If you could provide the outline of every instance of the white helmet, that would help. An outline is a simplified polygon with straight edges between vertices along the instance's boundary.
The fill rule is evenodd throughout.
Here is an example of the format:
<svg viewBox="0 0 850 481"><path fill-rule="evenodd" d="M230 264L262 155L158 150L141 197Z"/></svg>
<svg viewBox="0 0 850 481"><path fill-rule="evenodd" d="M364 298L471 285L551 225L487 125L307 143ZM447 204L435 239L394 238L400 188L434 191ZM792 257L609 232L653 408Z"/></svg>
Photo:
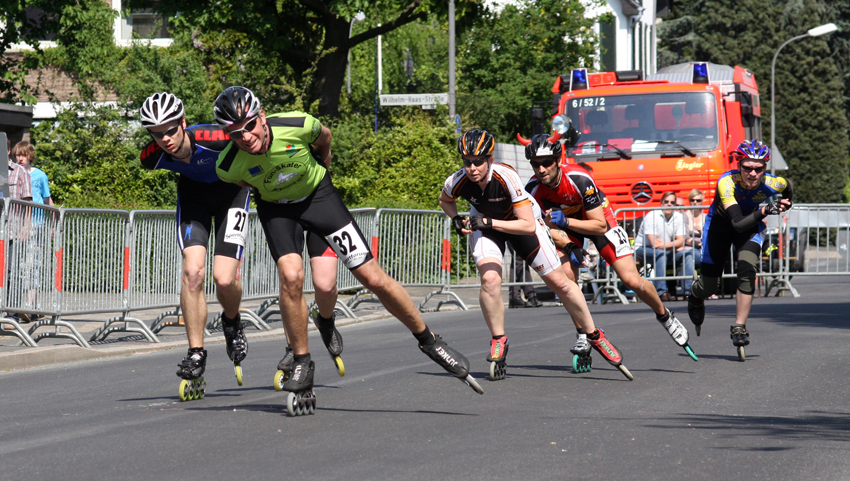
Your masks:
<svg viewBox="0 0 850 481"><path fill-rule="evenodd" d="M184 107L182 101L174 95L166 92L153 94L145 100L140 109L140 115L142 126L148 128L160 126L175 120L183 118L184 114Z"/></svg>

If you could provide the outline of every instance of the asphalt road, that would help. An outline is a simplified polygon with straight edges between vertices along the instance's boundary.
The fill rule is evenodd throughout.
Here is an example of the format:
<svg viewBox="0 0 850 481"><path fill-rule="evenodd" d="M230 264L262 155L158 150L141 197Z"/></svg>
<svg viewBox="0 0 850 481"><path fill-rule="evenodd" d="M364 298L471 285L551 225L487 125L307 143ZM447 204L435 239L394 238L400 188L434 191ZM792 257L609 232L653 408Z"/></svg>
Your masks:
<svg viewBox="0 0 850 481"><path fill-rule="evenodd" d="M281 340L254 340L244 365L245 383L238 388L222 345L212 346L207 371L207 392L204 400L179 403L174 372L182 350L0 373L0 480L297 479L651 479L670 480L745 479L749 480L850 479L847 357L850 278L796 278L794 284L804 297L756 299L749 326L751 337L747 362L739 362L728 335L734 314L734 300L710 301L702 336L691 340L700 362L693 362L667 335L644 304L591 306L595 318L621 350L636 381L631 382L595 354L593 372L573 375L567 366L574 333L562 308L508 310L509 369L506 381L487 381L488 335L480 311L425 314L428 324L473 361L473 371L486 391L483 397L448 375L417 350L414 338L396 321L378 321L344 327L346 376L339 378L316 333L311 333L316 371L317 414L292 419L284 413L285 396L272 388L272 379L283 348ZM670 303L690 329L684 302Z"/></svg>

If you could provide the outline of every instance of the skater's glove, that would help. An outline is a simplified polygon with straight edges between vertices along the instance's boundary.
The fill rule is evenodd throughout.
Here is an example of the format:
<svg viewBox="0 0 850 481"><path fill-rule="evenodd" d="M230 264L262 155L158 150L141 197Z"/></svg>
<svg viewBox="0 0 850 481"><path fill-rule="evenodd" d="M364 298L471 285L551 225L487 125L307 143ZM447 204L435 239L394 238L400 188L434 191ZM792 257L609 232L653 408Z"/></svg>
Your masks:
<svg viewBox="0 0 850 481"><path fill-rule="evenodd" d="M766 215L778 215L781 211L781 199L777 198L766 205L764 211Z"/></svg>
<svg viewBox="0 0 850 481"><path fill-rule="evenodd" d="M469 216L470 225L470 229L474 231L489 230L493 228L492 219L488 217L484 216Z"/></svg>
<svg viewBox="0 0 850 481"><path fill-rule="evenodd" d="M457 215L452 218L452 224L454 228L458 235L462 236L466 235L461 231L465 228L464 223L464 218L459 215Z"/></svg>
<svg viewBox="0 0 850 481"><path fill-rule="evenodd" d="M554 208L551 212L550 217L552 223L557 225L562 229L566 228L569 224L569 218L565 217L562 211Z"/></svg>
<svg viewBox="0 0 850 481"><path fill-rule="evenodd" d="M568 257L573 264L578 267L586 266L586 259L589 255L587 251L581 247L571 242L566 245L563 249L563 251Z"/></svg>

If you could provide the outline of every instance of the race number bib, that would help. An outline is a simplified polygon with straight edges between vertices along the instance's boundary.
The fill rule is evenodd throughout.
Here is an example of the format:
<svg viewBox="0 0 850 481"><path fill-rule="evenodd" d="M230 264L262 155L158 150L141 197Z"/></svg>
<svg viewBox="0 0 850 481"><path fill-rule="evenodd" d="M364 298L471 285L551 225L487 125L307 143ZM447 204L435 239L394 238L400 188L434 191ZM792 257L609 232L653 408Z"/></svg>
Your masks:
<svg viewBox="0 0 850 481"><path fill-rule="evenodd" d="M618 226L605 233L605 236L614 248L616 257L620 257L633 254L633 252L627 235L625 231L622 227Z"/></svg>
<svg viewBox="0 0 850 481"><path fill-rule="evenodd" d="M248 218L248 213L245 209L237 208L229 208L227 215L227 220L224 237L224 242L238 245L244 248L245 244L245 235Z"/></svg>
<svg viewBox="0 0 850 481"><path fill-rule="evenodd" d="M359 266L368 260L370 252L368 246L355 227L353 223L349 223L344 227L326 237L326 239L337 255L347 268L352 269Z"/></svg>

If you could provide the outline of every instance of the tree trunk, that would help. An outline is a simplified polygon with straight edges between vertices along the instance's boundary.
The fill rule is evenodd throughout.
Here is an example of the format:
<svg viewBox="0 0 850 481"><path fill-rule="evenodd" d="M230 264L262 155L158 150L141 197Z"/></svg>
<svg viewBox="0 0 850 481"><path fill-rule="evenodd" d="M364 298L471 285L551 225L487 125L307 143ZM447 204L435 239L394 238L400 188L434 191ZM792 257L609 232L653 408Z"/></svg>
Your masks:
<svg viewBox="0 0 850 481"><path fill-rule="evenodd" d="M323 55L317 64L311 95L311 102L319 99L319 115L324 116L337 117L339 113L339 107L341 91L344 83L347 64L347 56L349 49L349 33L350 23L343 18L331 17L325 25L325 43L323 47Z"/></svg>

